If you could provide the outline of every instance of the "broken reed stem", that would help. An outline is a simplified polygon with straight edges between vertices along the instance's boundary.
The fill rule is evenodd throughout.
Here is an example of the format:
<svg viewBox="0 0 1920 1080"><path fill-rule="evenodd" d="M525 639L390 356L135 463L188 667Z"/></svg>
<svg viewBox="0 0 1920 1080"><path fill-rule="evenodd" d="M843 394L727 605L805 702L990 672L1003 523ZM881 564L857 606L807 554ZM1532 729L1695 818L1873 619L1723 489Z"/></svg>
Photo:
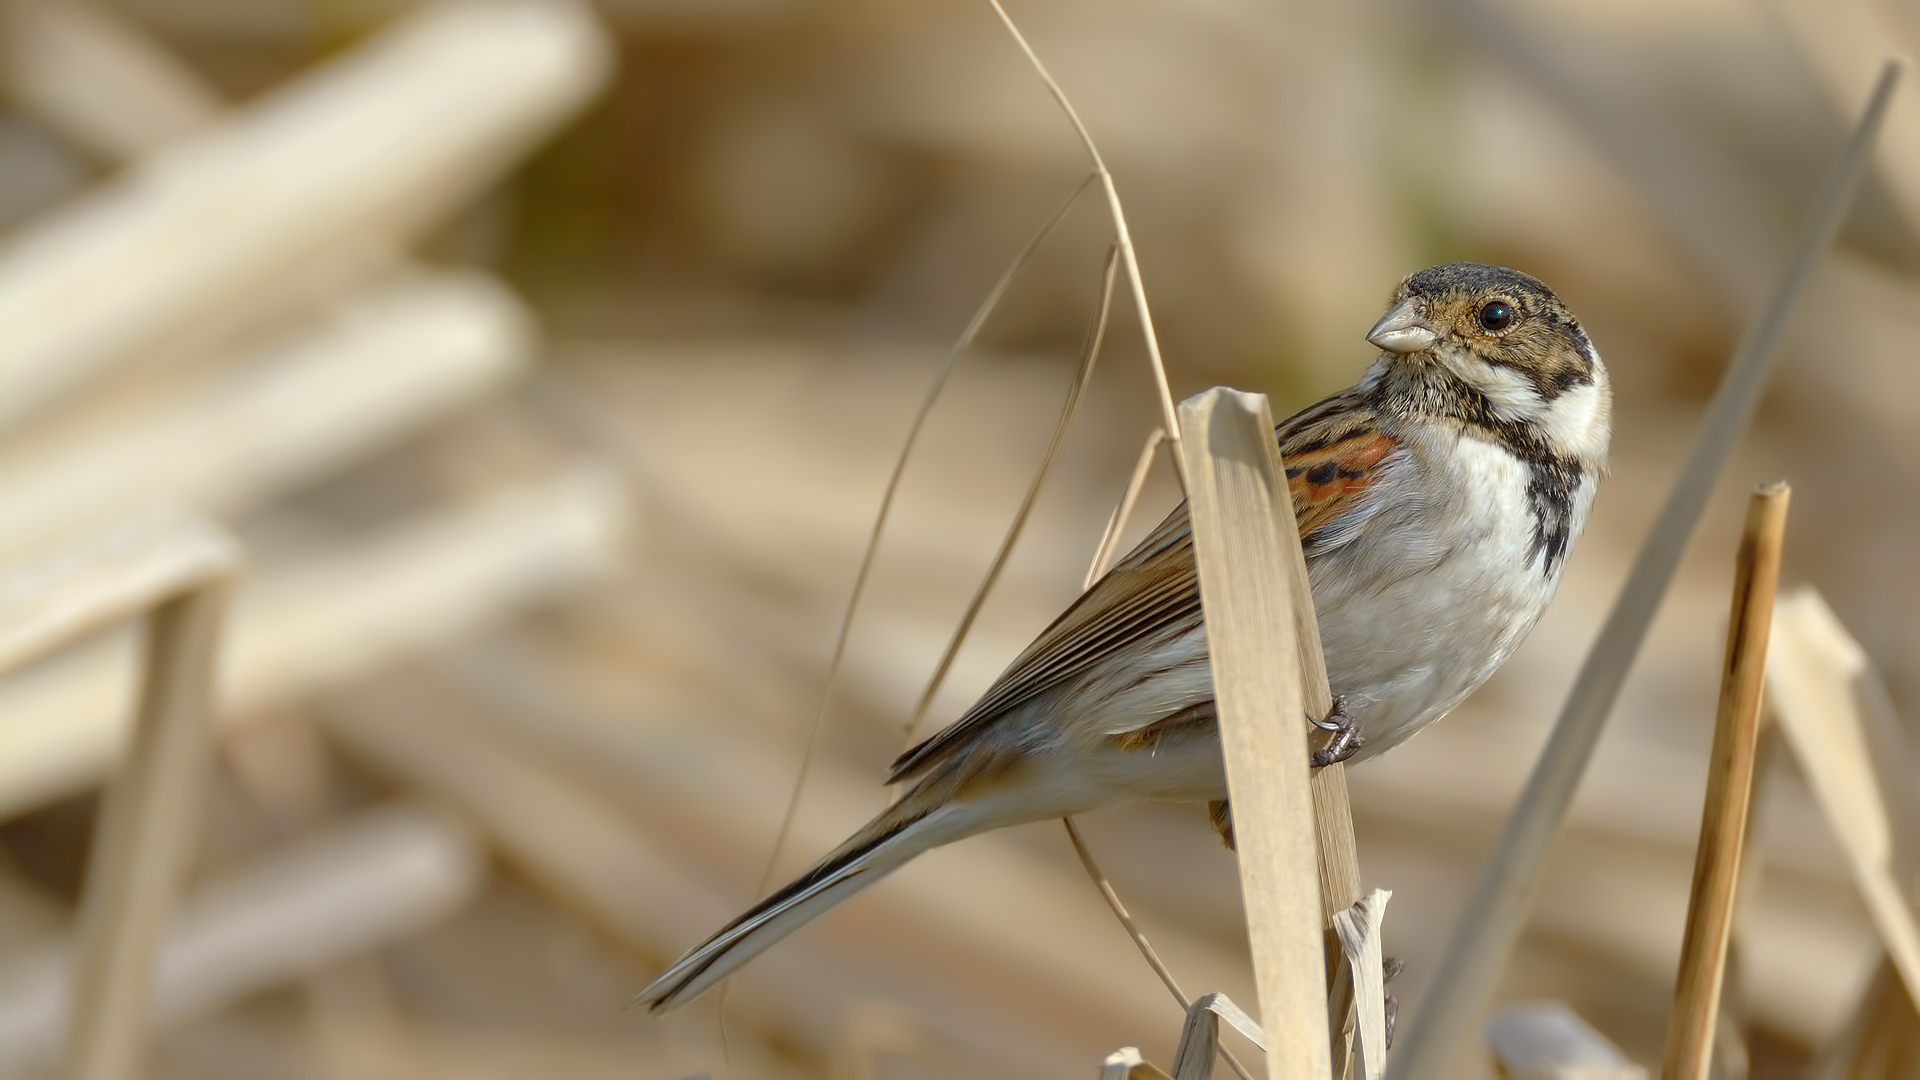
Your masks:
<svg viewBox="0 0 1920 1080"><path fill-rule="evenodd" d="M1188 464L1179 450L1181 439L1179 423L1126 218L1111 175L1092 137L1064 92L998 0L988 1L1074 128L1094 167L1094 174L1100 180L1115 230L1115 240L1127 273L1130 291L1141 327L1162 410L1164 428L1175 449L1173 456L1176 474L1184 491L1188 488Z"/></svg>
<svg viewBox="0 0 1920 1080"><path fill-rule="evenodd" d="M763 896L770 884L790 834L795 815L820 746L821 737L839 679L853 622L871 575L885 527L912 452L960 357L968 350L1018 274L1050 236L1093 179L1091 174L1083 178L1033 235L1000 276L951 349L918 408L885 489L849 597L837 635L819 705L812 723L786 810L754 893Z"/></svg>
<svg viewBox="0 0 1920 1080"><path fill-rule="evenodd" d="M909 744L938 694L985 601L998 580L1025 527L1042 488L1056 460L1095 369L1109 321L1117 261L1117 247L1110 247L1103 271L1100 298L1084 336L1079 363L1043 458L988 570L957 625L904 729Z"/></svg>
<svg viewBox="0 0 1920 1080"><path fill-rule="evenodd" d="M1331 1076L1322 913L1320 907L1301 670L1285 658L1297 655L1296 615L1286 545L1297 546L1297 532L1273 448L1273 423L1264 397L1218 387L1181 404L1189 471L1193 542L1229 791L1234 810L1238 860L1271 1077Z"/></svg>
<svg viewBox="0 0 1920 1080"><path fill-rule="evenodd" d="M1784 328L1836 231L1873 146L1904 65L1895 59L1887 64L1857 126L1823 188L1785 274L1727 368L1690 451L1609 616L1584 663L1551 734L1435 970L1433 986L1389 1063L1388 1080L1418 1080L1447 1074L1480 1027L1478 1020L1523 928L1541 870L1647 628L1659 606L1737 436L1753 412Z"/></svg>
<svg viewBox="0 0 1920 1080"><path fill-rule="evenodd" d="M1691 896L1664 1059L1663 1080L1706 1080L1709 1074L1753 784L1763 680L1791 489L1782 483L1759 489L1751 498L1737 558L1727 645Z"/></svg>
<svg viewBox="0 0 1920 1080"><path fill-rule="evenodd" d="M1323 949L1327 966L1330 1051L1340 1076L1346 1074L1353 1033L1354 978L1339 937L1334 918L1361 900L1362 890L1345 763L1335 763L1310 771L1310 781L1323 925ZM1332 697L1302 545L1296 527L1286 530L1281 543L1288 577L1303 698L1307 715L1324 718L1332 711ZM1295 521L1288 484L1281 483L1278 498L1286 511L1283 521L1291 527ZM1284 460L1276 463L1284 475Z"/></svg>
<svg viewBox="0 0 1920 1080"><path fill-rule="evenodd" d="M1179 1005L1184 1014L1190 1007L1190 1001L1167 966L1139 927L1088 849L1071 817L1061 819L1071 843L1084 868L1106 903L1147 963ZM1253 1080L1246 1068L1225 1046L1217 1048L1220 1056L1241 1080Z"/></svg>
<svg viewBox="0 0 1920 1080"><path fill-rule="evenodd" d="M1777 722L1850 867L1856 887L1886 951L1908 988L1920 985L1920 922L1912 898L1916 813L1910 773L1910 743L1877 672L1865 652L1815 590L1803 588L1777 602L1767 673L1768 695Z"/></svg>
<svg viewBox="0 0 1920 1080"><path fill-rule="evenodd" d="M223 581L214 579L163 603L150 615L139 704L129 756L109 786L94 840L79 921L78 957L65 1073L72 1080L117 1080L137 1074L147 1028L154 962L182 876L197 816L200 779L208 757L213 661L226 591Z"/></svg>
<svg viewBox="0 0 1920 1080"><path fill-rule="evenodd" d="M1112 885L1082 840L1072 818L1060 819L1087 874L1148 965L1160 979L1184 1012L1190 1010L1190 1001L1147 937L1134 921ZM1083 582L1083 590L1090 587L1109 567L1115 548L1128 523L1156 453L1166 442L1165 429L1156 429L1144 444L1126 488L1110 518L1107 528ZM1252 1080L1250 1072L1225 1046L1218 1046L1218 1054L1241 1080Z"/></svg>

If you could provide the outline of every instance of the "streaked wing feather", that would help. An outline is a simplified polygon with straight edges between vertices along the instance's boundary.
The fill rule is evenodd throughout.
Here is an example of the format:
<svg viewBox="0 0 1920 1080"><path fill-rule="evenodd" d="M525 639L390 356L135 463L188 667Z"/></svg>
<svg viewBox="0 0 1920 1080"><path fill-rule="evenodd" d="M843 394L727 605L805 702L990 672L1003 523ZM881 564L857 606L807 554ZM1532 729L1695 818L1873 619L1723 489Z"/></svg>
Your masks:
<svg viewBox="0 0 1920 1080"><path fill-rule="evenodd" d="M977 737L983 729L1021 704L1089 670L1132 643L1171 624L1201 618L1187 507L1183 503L1040 635L961 718L901 756L891 767L888 783L912 776ZM1371 514L1366 495L1391 466L1399 443L1375 429L1371 414L1353 390L1306 409L1275 429L1308 559L1351 540Z"/></svg>
<svg viewBox="0 0 1920 1080"><path fill-rule="evenodd" d="M914 775L953 748L971 740L986 725L1027 700L1087 669L1152 629L1183 617L1198 618L1199 604L1186 507L1182 504L1131 552L1100 579L1031 643L979 700L958 720L902 755L891 767L888 783Z"/></svg>

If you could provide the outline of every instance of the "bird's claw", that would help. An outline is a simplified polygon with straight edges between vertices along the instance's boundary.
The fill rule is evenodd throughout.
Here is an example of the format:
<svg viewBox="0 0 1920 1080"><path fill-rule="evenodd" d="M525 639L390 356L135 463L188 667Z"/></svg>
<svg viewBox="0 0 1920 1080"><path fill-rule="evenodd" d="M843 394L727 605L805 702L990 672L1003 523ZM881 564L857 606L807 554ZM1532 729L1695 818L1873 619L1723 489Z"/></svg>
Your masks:
<svg viewBox="0 0 1920 1080"><path fill-rule="evenodd" d="M1328 741L1311 755L1310 766L1315 769L1347 760L1363 745L1363 739L1353 718L1346 712L1344 695L1332 698L1332 706L1325 718L1317 719L1309 716L1308 721L1315 727L1332 734Z"/></svg>
<svg viewBox="0 0 1920 1080"><path fill-rule="evenodd" d="M1387 989L1384 995L1384 1040L1387 1048L1391 1049L1395 1032L1399 1002L1396 994ZM1395 957L1383 957L1383 983L1390 983L1404 968L1404 962Z"/></svg>

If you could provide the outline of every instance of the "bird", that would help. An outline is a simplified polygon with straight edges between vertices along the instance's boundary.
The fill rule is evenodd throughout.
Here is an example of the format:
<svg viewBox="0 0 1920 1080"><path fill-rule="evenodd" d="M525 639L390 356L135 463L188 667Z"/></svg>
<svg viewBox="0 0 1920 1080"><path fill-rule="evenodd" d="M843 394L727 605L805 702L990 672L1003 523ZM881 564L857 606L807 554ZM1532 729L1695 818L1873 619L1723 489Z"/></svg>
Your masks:
<svg viewBox="0 0 1920 1080"><path fill-rule="evenodd" d="M1303 549L1335 707L1326 717L1306 719L1329 732L1310 764L1365 760L1399 744L1452 709L1489 678L1525 639L1551 600L1606 470L1612 407L1609 375L1587 334L1561 300L1536 278L1503 266L1451 262L1405 277L1365 339L1380 351L1357 382L1279 423L1274 431ZM693 1000L771 945L927 850L989 830L1143 800L1205 803L1230 847L1231 822L1188 512L1184 502L1065 610L957 720L897 758L886 782L911 785L897 801L809 869L675 961L633 1001L659 1013Z"/></svg>

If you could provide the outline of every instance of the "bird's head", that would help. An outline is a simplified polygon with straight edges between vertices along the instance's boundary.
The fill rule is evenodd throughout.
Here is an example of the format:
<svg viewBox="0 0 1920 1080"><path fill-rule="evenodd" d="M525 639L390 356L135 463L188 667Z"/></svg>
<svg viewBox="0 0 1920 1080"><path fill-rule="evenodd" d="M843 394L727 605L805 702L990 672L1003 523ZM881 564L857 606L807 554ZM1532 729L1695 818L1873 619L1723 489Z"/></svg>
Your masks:
<svg viewBox="0 0 1920 1080"><path fill-rule="evenodd" d="M1504 267L1454 262L1410 274L1397 288L1384 315L1366 336L1384 352L1369 375L1406 408L1471 424L1518 424L1533 427L1550 448L1566 456L1598 461L1604 459L1610 415L1610 392L1606 370L1585 331L1558 297L1535 278Z"/></svg>

